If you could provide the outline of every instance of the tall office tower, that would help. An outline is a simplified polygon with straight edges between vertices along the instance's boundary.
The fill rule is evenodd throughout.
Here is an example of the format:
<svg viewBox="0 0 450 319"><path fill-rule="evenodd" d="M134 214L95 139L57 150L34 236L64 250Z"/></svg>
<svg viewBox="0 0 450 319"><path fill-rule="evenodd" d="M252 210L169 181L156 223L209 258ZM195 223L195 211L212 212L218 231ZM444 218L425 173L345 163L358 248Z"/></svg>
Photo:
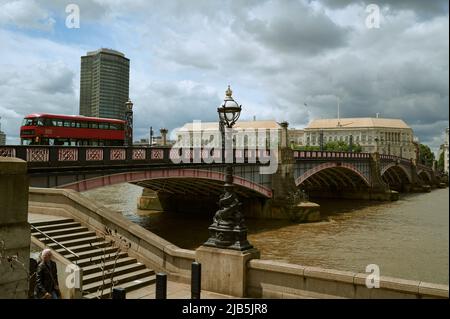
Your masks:
<svg viewBox="0 0 450 319"><path fill-rule="evenodd" d="M6 143L6 135L3 131L2 133L1 126L1 121L0 123L0 145L5 145ZM1 116L0 119L1 120Z"/></svg>
<svg viewBox="0 0 450 319"><path fill-rule="evenodd" d="M125 119L126 103L129 98L129 67L130 61L123 53L113 50L103 48L95 51L88 52L86 56L81 56L80 93L80 115L106 118Z"/></svg>

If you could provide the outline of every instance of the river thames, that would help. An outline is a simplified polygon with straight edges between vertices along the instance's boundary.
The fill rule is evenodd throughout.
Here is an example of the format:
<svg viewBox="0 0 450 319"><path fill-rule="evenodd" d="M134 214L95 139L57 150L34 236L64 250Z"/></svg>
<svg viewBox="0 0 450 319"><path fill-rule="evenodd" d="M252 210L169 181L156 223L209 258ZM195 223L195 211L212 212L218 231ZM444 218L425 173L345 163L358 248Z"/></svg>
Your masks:
<svg viewBox="0 0 450 319"><path fill-rule="evenodd" d="M262 259L271 259L303 265L359 272L365 272L367 264L377 264L380 268L380 275L445 284L449 284L449 189L435 189L431 193L413 194L403 194L397 202L383 202L344 200L313 200L321 205L322 221L308 224L298 224L282 220L264 220L250 219L246 221L249 231L248 237L251 244L260 250ZM142 193L142 188L131 184L120 184L83 192L84 195L109 208L182 248L195 249L208 239L208 227L211 223L214 212L200 212L196 214L181 214L166 212L143 211L136 208L137 197Z"/></svg>

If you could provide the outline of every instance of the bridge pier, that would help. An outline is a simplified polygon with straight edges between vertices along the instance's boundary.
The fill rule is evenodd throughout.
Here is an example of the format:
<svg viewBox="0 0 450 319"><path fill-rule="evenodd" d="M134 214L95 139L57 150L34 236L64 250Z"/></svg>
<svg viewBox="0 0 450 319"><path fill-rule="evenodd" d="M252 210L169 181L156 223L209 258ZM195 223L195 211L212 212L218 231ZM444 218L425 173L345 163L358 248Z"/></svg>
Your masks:
<svg viewBox="0 0 450 319"><path fill-rule="evenodd" d="M137 202L137 208L143 210L147 210L162 211L163 209L157 193L157 192L147 188L143 188L143 190L142 195L138 197Z"/></svg>

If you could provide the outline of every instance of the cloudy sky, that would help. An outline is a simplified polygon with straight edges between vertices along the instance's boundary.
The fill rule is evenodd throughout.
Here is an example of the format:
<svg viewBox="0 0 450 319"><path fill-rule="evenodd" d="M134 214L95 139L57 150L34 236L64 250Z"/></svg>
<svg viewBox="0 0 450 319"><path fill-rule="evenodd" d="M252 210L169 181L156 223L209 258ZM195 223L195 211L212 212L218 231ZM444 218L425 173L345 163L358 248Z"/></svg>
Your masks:
<svg viewBox="0 0 450 319"><path fill-rule="evenodd" d="M338 97L341 102L341 117L374 117L378 111L382 117L402 118L412 126L419 139L436 150L442 142L442 133L449 124L449 44L448 35L449 13L447 0L373 0L369 2L340 0L281 0L275 1L253 0L184 0L158 1L92 0L68 1L0 0L0 112L2 128L7 134L7 143L18 143L20 122L24 115L35 112L78 114L80 56L101 47L119 50L131 59L130 82L130 96L135 104L135 138L146 137L150 126L173 129L191 120L217 121L216 109L222 100L227 85L231 83L235 99L243 105L242 118L287 120L291 127L301 128L314 118L336 117ZM66 28L66 5L77 4L80 10L80 28ZM367 28L367 5L371 3L378 4L381 13L379 28Z"/></svg>

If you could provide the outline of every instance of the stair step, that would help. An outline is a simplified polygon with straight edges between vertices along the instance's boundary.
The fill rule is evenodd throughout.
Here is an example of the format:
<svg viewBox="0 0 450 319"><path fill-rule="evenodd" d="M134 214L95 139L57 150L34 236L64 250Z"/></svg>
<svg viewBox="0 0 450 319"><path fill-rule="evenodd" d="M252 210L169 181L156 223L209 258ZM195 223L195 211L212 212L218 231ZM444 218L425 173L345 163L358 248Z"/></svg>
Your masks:
<svg viewBox="0 0 450 319"><path fill-rule="evenodd" d="M121 258L116 261L116 262L113 260L105 262L103 266L106 269L110 269L114 267L114 263L116 263L116 267L120 267L126 265L137 263L137 259L130 257L124 257L126 258ZM100 271L101 269L100 265L91 265L83 267L83 277L90 274Z"/></svg>
<svg viewBox="0 0 450 319"><path fill-rule="evenodd" d="M36 222L32 222L31 224L36 227L44 226L49 225L61 224L71 222L75 221L74 220L70 218L63 218L59 219L55 219L43 221Z"/></svg>
<svg viewBox="0 0 450 319"><path fill-rule="evenodd" d="M138 270L133 272L113 277L113 280L115 284L114 286L117 287L122 284L134 281L147 276L154 275L154 270L144 269ZM83 292L90 293L97 292L98 289L103 286L105 290L112 286L112 282L110 278L107 278L104 283L101 281L94 282L83 286Z"/></svg>
<svg viewBox="0 0 450 319"><path fill-rule="evenodd" d="M114 269L114 277L116 277L125 274L131 273L146 268L144 264L140 263L134 263L128 265L120 266L112 267L108 269L103 273L101 270L97 272L91 274L85 275L84 271L83 274L83 286L87 284L95 282L102 281L102 278L104 274L106 279L111 277L112 270Z"/></svg>
<svg viewBox="0 0 450 319"><path fill-rule="evenodd" d="M145 286L149 286L155 283L156 282L156 278L155 274L150 276L144 277L136 280L118 285L115 285L115 287L119 287L124 289L127 293ZM108 298L110 295L111 290L109 289L105 289L105 290L101 296L100 297L100 292L96 292L87 294L82 297L86 299L104 298Z"/></svg>
<svg viewBox="0 0 450 319"><path fill-rule="evenodd" d="M67 222L69 223L65 223L50 225L46 225L35 227L41 231L45 232L48 231L55 230L63 228L67 228L76 227L82 225L78 222ZM32 231L34 231L33 228Z"/></svg>
<svg viewBox="0 0 450 319"><path fill-rule="evenodd" d="M79 266L83 268L88 266L99 265L102 263L103 256L96 256L94 257L84 258L82 259L72 261ZM105 263L107 262L115 259L116 255L108 255L104 257ZM117 255L117 259L128 257L128 254L125 252L121 252Z"/></svg>
<svg viewBox="0 0 450 319"><path fill-rule="evenodd" d="M92 242L98 242L103 240L102 238L94 236L90 237L76 239L64 241L59 241L59 243L67 247L78 246L76 245L86 244ZM56 247L61 247L56 243L52 243L54 242L50 243L47 245L54 250Z"/></svg>
<svg viewBox="0 0 450 319"><path fill-rule="evenodd" d="M51 236L52 239L59 242L75 239L96 236L95 232L91 231L87 231L85 232L81 232L72 234L68 234L55 236ZM39 240L45 243L53 242L51 240L45 237L40 239Z"/></svg>
<svg viewBox="0 0 450 319"><path fill-rule="evenodd" d="M104 248L94 249L88 251L77 253L78 257L66 251L61 254L67 259L72 260L70 261L81 259L98 256L105 256L113 255L115 256L118 249L117 247L108 247Z"/></svg>
<svg viewBox="0 0 450 319"><path fill-rule="evenodd" d="M74 252L79 253L77 252L82 252L91 250L105 247L110 245L111 244L105 241L93 241L93 242L85 244L70 247L66 246L67 247ZM64 254L67 250L58 246L60 247L55 249L58 253Z"/></svg>
<svg viewBox="0 0 450 319"><path fill-rule="evenodd" d="M46 234L39 233L41 232L32 232L32 235L38 238L45 237L45 235L46 235L51 237L60 235L69 234L73 234L86 231L88 230L88 228L84 226L78 226L80 227L67 228L54 230L42 232Z"/></svg>

